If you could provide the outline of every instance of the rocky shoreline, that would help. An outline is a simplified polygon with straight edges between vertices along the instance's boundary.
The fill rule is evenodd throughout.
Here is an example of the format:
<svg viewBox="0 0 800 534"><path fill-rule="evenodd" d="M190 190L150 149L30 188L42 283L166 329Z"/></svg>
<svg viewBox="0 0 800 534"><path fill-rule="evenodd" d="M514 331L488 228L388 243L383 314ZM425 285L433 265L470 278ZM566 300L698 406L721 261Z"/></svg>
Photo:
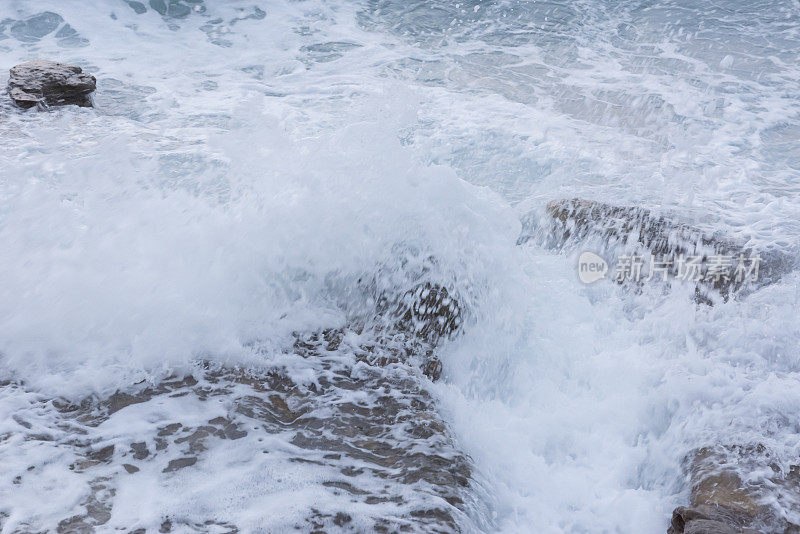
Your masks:
<svg viewBox="0 0 800 534"><path fill-rule="evenodd" d="M162 473L168 485L172 477L213 469L213 458L230 448L247 457L246 478L277 464L291 479L292 464L311 476L304 488L327 495L321 503L309 503L302 516L283 527L316 531L331 529L383 532L444 532L486 530L486 500L470 459L459 449L426 386L428 379L437 378L441 367L432 363L432 351L438 341L454 333L461 313L455 300L440 285L424 284L395 299L379 299L385 330L367 335L362 326L298 335L282 357L292 361L293 373L280 366L263 373L201 364L192 375L170 377L156 384L139 386L104 398L89 398L75 402L46 398L25 390L24 383L4 383L0 395L31 398L31 404L14 415L18 431L0 437L0 452L23 444L47 448L49 454L14 476L16 485L36 484L50 456L72 454L71 477L84 481L85 489L78 508L84 510L59 519L56 525L0 515L0 528L10 522L17 531L55 527L58 532L92 532L100 528L125 528L131 532L143 532L157 526L144 520L124 525L109 523L127 486L151 473ZM193 530L231 532L248 531L248 525L172 514L158 518L158 532ZM162 420L142 426L140 418L152 420L162 404L173 402L190 404L186 419ZM315 377L309 384L296 381L298 366ZM352 342L354 338L369 339L367 343Z"/></svg>
<svg viewBox="0 0 800 534"><path fill-rule="evenodd" d="M714 444L693 451L686 456L683 474L690 488L690 498L687 504L674 510L667 530L668 534L738 534L773 533L792 534L800 532L800 526L788 521L783 510L800 507L800 464L783 469L762 444L732 445ZM754 254L752 248L727 236L705 232L687 223L652 214L649 210L638 207L619 206L582 199L565 199L548 202L544 214L532 214L523 220L523 231L517 243L521 245L531 241L569 254L580 247L596 246L613 254L636 253L674 258L680 255L697 254L705 260L716 253L733 256ZM698 281L694 289L694 298L699 305L713 305L715 301L746 297L749 292L777 281L794 266L792 260L785 256L768 252L763 255L760 280L755 283L746 283L733 280ZM632 284L634 290L640 290L642 284Z"/></svg>
<svg viewBox="0 0 800 534"><path fill-rule="evenodd" d="M326 494L326 502L342 502L341 510L311 505L288 527L317 531L331 528L381 532L442 532L486 530L487 504L470 459L459 449L425 384L439 378L443 368L434 353L437 345L458 332L464 317L457 301L444 287L426 281L398 295L379 292L368 284L364 289L377 307L346 328L296 334L294 343L279 358L293 360L293 372L280 365L263 371L214 366L201 362L195 372L125 389L104 398L90 397L77 401L51 399L27 390L23 382L7 382L0 385L0 395L28 399L30 404L14 413L16 431L0 435L0 451L7 453L21 445L49 451L13 477L20 490L37 484L49 457L71 455L70 477L81 480L83 495L74 512L65 517L16 517L14 510L0 511L0 529L11 524L15 532L45 528L63 532L91 532L106 528L123 528L129 532L194 530L231 532L248 531L247 525L173 514L123 525L111 523L129 483L157 471L167 479L206 467L209 455L246 441L252 442L244 450L256 470L276 460L315 473L307 486ZM8 95L19 108L45 108L58 105L90 106L97 79L75 66L49 61L36 61L12 67ZM161 420L135 432L120 432L117 421L126 421L133 429L142 413L158 411L158 406L176 399L195 406L197 418ZM309 383L296 380L297 366L314 379ZM226 407L214 417L213 403L222 402ZM272 440L274 447L259 444Z"/></svg>
<svg viewBox="0 0 800 534"><path fill-rule="evenodd" d="M489 530L495 525L484 523L491 503L469 457L463 452L441 416L427 385L443 373L435 349L461 328L465 312L444 286L426 281L396 296L375 293L373 315L383 321L296 335L295 343L285 351L285 357L301 362L315 379L306 384L279 367L261 372L201 364L194 373L120 391L105 398L89 398L75 402L44 398L17 382L0 383L0 395L30 398L30 405L15 413L16 431L0 435L0 451L33 444L48 452L22 472L14 474L14 485L35 484L50 456L73 455L70 471L82 481L85 490L77 512L54 522L57 532L91 532L108 525L126 481L146 473L162 473L168 478L199 468L235 442L246 439L252 455L271 455L315 473L308 484L342 505L342 509L309 507L305 516L287 527L311 530L337 529L426 532ZM765 532L799 533L800 528L781 515L781 506L799 506L800 465L792 465L788 471L776 465L763 445L713 445L690 452L684 467L691 491L689 503L674 510L668 530L669 534L715 534ZM546 204L545 213L525 218L519 244L533 241L563 252L591 243L626 252L639 251L653 255L753 255L749 245L637 207L618 206L582 199L561 199ZM11 68L8 95L18 107L43 109L58 105L91 106L97 80L79 67L48 61L34 61ZM765 251L760 282L751 285L731 280L699 281L694 288L696 301L705 304L745 297L751 291L776 281L793 266L790 258ZM214 412L214 417L154 421L144 431L118 432L119 421L157 412L158 404L182 399L197 408L197 413ZM225 532L248 531L246 526L172 514L157 518L159 532L218 529ZM20 532L42 528L37 519L22 520L0 509L0 527L13 523ZM132 533L155 527L135 523L124 525ZM222 410L206 410L216 400L226 405ZM276 439L277 449L261 444ZM263 469L273 460L253 463Z"/></svg>

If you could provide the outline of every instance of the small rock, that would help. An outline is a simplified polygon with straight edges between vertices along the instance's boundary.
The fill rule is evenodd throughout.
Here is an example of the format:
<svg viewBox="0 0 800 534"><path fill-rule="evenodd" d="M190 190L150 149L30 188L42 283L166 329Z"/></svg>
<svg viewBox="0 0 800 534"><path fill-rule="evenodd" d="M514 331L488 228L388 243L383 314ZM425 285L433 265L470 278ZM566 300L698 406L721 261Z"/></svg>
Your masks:
<svg viewBox="0 0 800 534"><path fill-rule="evenodd" d="M134 454L133 455L134 459L139 460L145 459L150 453L147 447L146 442L137 442L131 444L131 450Z"/></svg>
<svg viewBox="0 0 800 534"><path fill-rule="evenodd" d="M196 463L197 459L196 457L185 457L176 459L170 461L168 465L162 472L172 472L183 468L192 466Z"/></svg>
<svg viewBox="0 0 800 534"><path fill-rule="evenodd" d="M129 474L133 474L139 471L139 468L133 465L129 464L125 463L127 464L123 464L123 467Z"/></svg>
<svg viewBox="0 0 800 534"><path fill-rule="evenodd" d="M86 455L91 459L100 462L104 462L108 460L114 455L115 445L110 445L94 451Z"/></svg>
<svg viewBox="0 0 800 534"><path fill-rule="evenodd" d="M75 104L80 106L89 107L93 104L87 96L96 89L96 81L95 77L83 72L80 67L46 60L38 60L14 66L11 70L8 87L10 97L19 107L28 108L39 105L60 105Z"/></svg>

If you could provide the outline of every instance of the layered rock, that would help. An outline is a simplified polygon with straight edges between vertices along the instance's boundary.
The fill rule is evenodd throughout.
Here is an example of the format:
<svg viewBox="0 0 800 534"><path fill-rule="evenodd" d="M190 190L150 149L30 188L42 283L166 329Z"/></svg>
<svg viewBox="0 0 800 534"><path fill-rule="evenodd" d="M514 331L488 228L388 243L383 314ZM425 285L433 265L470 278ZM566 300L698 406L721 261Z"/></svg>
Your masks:
<svg viewBox="0 0 800 534"><path fill-rule="evenodd" d="M131 532L250 531L254 525L237 521L234 513L168 513L121 524L114 518L120 495L128 495L138 480L151 480L165 493L177 476L188 500L210 497L197 488L208 477L215 477L212 499L232 484L247 518L258 514L265 496L296 492L295 515L255 517L263 529L270 524L275 531L453 532L491 530L486 495L469 459L460 449L438 411L419 364L427 371L438 343L457 332L462 315L458 302L445 287L424 281L394 296L384 291L374 302L372 321L317 332L297 333L293 344L276 354L273 346L264 347L265 360L281 362L270 370L249 371L206 364L188 376L168 378L156 384L131 388L103 398L69 402L25 392L23 384L0 384L0 395L13 395L20 407L25 396L32 398L30 409L16 410L17 433L25 436L24 443L43 452L36 456L43 462L11 474L22 489L41 484L42 466L65 457L74 458L68 470L84 484L79 506L34 520L11 523L15 510L0 507L9 528L23 530L49 529L64 532L90 532L121 528ZM273 474L279 478L240 487L242 479L259 481ZM16 444L0 440L0 454Z"/></svg>
<svg viewBox="0 0 800 534"><path fill-rule="evenodd" d="M9 95L18 106L25 108L37 106L65 105L72 104L87 107L92 105L89 95L96 89L96 80L94 76L84 73L80 67L46 60L38 60L18 65L10 69L10 76L8 84Z"/></svg>
<svg viewBox="0 0 800 534"><path fill-rule="evenodd" d="M518 244L534 240L546 247L567 250L582 246L595 246L616 255L639 254L646 260L651 257L672 262L669 272L672 280L677 279L677 258L699 257L701 265L706 265L714 257L727 257L735 261L740 258L750 261L758 257L757 281L747 277L719 276L690 281L696 284L695 294L698 301L711 303L716 294L726 300L732 296L778 280L782 274L791 270L792 259L772 251L761 251L720 233L707 232L690 224L655 214L645 208L628 206L617 206L595 201L574 198L554 201L547 203L544 218L533 214L523 219L523 228Z"/></svg>

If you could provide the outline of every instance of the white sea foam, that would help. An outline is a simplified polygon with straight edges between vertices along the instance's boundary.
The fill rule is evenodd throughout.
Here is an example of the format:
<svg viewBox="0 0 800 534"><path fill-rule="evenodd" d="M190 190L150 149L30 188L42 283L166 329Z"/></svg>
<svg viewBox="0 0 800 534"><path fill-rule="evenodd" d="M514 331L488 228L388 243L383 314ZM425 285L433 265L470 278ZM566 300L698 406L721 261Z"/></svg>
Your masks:
<svg viewBox="0 0 800 534"><path fill-rule="evenodd" d="M350 312L352 280L381 273L391 279L400 249L436 257L434 276L453 285L471 316L462 336L441 348L446 377L435 389L458 439L489 483L496 523L503 532L662 532L672 507L688 498L680 461L693 448L714 443L764 443L785 468L798 457L798 280L795 272L740 301L699 308L685 292L628 294L610 283L580 285L572 258L531 246L517 247L520 216L552 199L576 196L672 212L760 247L796 256L800 216L798 189L798 15L795 3L636 2L626 6L587 0L575 2L274 2L206 1L185 18L162 16L143 2L143 15L121 0L74 2L11 0L0 5L0 66L45 56L79 64L99 78L95 109L64 108L45 113L0 107L0 379L19 379L38 395L77 398L192 369L197 360L261 367L271 355L250 350L254 342L281 347L295 332L341 326ZM117 503L154 486L168 494L191 485L192 499L153 506L153 522L163 510L236 518L244 529L259 523L263 506L283 507L285 497L257 500L258 488L275 490L278 471L298 484L317 474L264 459L262 479L246 479L261 468L236 466L252 443L243 440L231 451L214 450L201 471L166 480L156 471L118 488ZM66 474L70 454L22 447L16 456L3 458L6 473L21 471L41 457L51 462L38 487L17 489L6 475L0 493L22 507L45 490L48 514L71 508L61 484L82 485ZM2 400L5 433L16 428L11 418L29 402L8 393ZM64 20L48 33L27 19L42 12L55 12ZM125 526L141 509L121 505L111 523ZM199 407L175 399L159 409L193 415ZM312 503L325 497L309 489L294 502ZM314 382L299 365L298 382ZM130 411L120 426L137 419Z"/></svg>

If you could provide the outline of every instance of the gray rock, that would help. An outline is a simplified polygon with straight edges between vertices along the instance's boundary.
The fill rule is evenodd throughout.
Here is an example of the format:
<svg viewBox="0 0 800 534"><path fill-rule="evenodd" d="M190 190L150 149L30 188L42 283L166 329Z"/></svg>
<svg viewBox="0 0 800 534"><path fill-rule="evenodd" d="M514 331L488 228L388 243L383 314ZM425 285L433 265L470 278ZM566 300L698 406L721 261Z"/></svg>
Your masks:
<svg viewBox="0 0 800 534"><path fill-rule="evenodd" d="M170 472L194 465L197 461L197 457L184 457L179 459L170 460L169 464L162 472Z"/></svg>
<svg viewBox="0 0 800 534"><path fill-rule="evenodd" d="M711 256L727 256L737 261L741 255L748 260L756 255L760 258L757 280L737 280L733 276L714 278L704 276L696 282L695 297L698 302L712 304L716 296L726 300L735 295L743 296L762 286L778 281L782 275L794 269L795 259L779 250L756 250L744 243L718 232L713 233L683 222L665 217L638 206L618 206L595 201L574 198L548 202L544 216L533 212L522 219L522 234L516 243L520 245L532 241L546 247L562 250L573 250L579 247L594 246L606 251L613 256L629 253L673 260L681 256L700 256L704 264ZM677 267L673 265L669 272L671 280L677 280Z"/></svg>
<svg viewBox="0 0 800 534"><path fill-rule="evenodd" d="M59 105L74 104L88 107L92 105L88 95L96 89L96 81L95 77L83 72L80 67L46 60L38 60L15 66L11 69L8 88L10 97L19 107L28 108L39 105Z"/></svg>
<svg viewBox="0 0 800 534"><path fill-rule="evenodd" d="M127 473L132 474L136 473L140 470L139 468L133 465L129 464L125 463L127 464L123 464L123 468L125 469Z"/></svg>

